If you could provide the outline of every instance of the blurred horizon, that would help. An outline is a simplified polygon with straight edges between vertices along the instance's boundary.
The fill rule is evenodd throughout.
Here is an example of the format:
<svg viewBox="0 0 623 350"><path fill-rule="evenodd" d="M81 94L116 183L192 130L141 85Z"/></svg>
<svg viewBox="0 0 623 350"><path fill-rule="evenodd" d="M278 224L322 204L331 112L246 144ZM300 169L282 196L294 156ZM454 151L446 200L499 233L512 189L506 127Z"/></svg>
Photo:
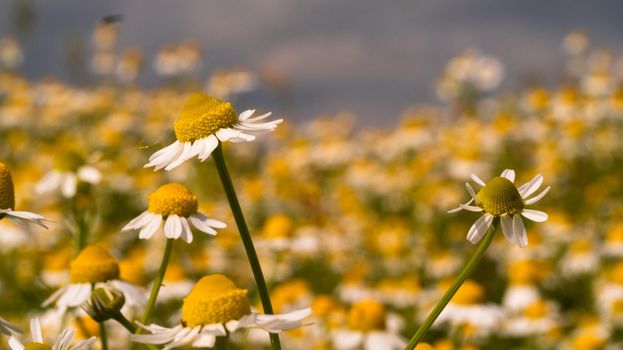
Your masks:
<svg viewBox="0 0 623 350"><path fill-rule="evenodd" d="M124 17L118 25L119 38L115 50L117 54L129 47L136 47L143 51L145 64L137 80L139 86L150 88L159 86L163 81L155 73L151 62L164 44L178 44L189 39L195 40L202 52L201 65L191 74L202 86L214 70L222 68L246 68L253 72L270 75L283 90L280 97L265 89L244 95L244 107L258 107L272 110L296 121L309 120L316 115L352 112L361 120L376 125L398 120L401 113L411 106L439 102L435 94L435 82L451 58L471 48L497 58L504 64L505 77L499 89L503 92L533 83L548 85L560 82L563 76L561 42L568 32L575 29L584 30L594 41L593 46L611 48L616 58L620 54L618 15L623 8L623 3L612 1L578 3L559 0L545 3L533 0L511 3L482 0L461 2L443 1L393 2L392 6L351 0L336 3L327 1L301 2L282 0L266 0L251 2L218 2L186 1L181 4L159 0L110 1L106 2L1 0L0 5L0 36L13 35L20 40L25 58L19 70L31 81L50 76L78 85L90 84L87 79L77 77L71 70L81 69L75 63L67 60L67 49L73 48L87 55L91 52L90 36L94 27L103 16L120 14Z"/></svg>

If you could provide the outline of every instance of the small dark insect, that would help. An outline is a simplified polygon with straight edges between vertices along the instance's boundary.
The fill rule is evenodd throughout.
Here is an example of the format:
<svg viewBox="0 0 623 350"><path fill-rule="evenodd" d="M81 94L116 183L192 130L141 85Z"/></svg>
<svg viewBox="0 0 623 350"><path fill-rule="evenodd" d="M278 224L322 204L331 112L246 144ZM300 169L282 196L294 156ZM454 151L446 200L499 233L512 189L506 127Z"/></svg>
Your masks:
<svg viewBox="0 0 623 350"><path fill-rule="evenodd" d="M115 14L113 15L107 15L101 18L100 21L101 22L107 24L117 23L122 21L123 19L123 15L119 14Z"/></svg>

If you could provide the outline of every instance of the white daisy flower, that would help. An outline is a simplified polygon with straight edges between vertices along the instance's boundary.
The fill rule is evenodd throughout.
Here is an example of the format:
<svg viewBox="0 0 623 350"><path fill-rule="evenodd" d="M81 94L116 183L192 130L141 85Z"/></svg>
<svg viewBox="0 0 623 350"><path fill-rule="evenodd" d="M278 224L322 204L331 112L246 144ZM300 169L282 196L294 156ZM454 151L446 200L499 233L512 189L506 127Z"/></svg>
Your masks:
<svg viewBox="0 0 623 350"><path fill-rule="evenodd" d="M16 211L12 209L15 207L15 199L14 188L11 174L8 168L4 163L0 163L0 220L5 217L10 221L22 226L25 223L34 223L47 229L47 224L51 221L40 215L25 211Z"/></svg>
<svg viewBox="0 0 623 350"><path fill-rule="evenodd" d="M471 227L467 235L467 240L474 244L481 240L492 224L494 217L500 217L503 234L511 244L516 244L522 248L527 246L528 241L526 231L521 216L536 222L542 222L547 220L548 216L545 212L525 208L525 206L530 205L540 200L551 189L550 185L537 195L532 196L539 188L543 182L543 178L540 174L536 176L529 182L517 188L514 184L515 174L514 170L507 169L502 172L501 177L495 177L486 183L473 173L471 179L483 187L477 194L470 184L466 182L466 187L472 198L471 200L464 204L460 204L458 208L448 211L452 213L462 210L485 213ZM476 205L471 205L472 201Z"/></svg>
<svg viewBox="0 0 623 350"><path fill-rule="evenodd" d="M159 228L164 220L164 234L167 238L176 239L180 238L186 242L191 243L193 239L192 232L189 223L199 230L210 235L217 235L216 229L226 228L226 224L218 220L212 219L197 211L198 207L197 197L188 189L184 186L178 183L170 183L160 187L154 192L149 195L149 200L148 209L123 227L121 231L135 230L140 229L139 238L144 239L150 239Z"/></svg>
<svg viewBox="0 0 623 350"><path fill-rule="evenodd" d="M385 307L382 303L374 300L361 300L352 305L348 315L348 329L343 329L336 331L332 334L333 342L336 349L341 350L352 350L356 349L373 350L385 350L404 349L408 342L399 335L400 321L396 321L392 322L392 318L387 314Z"/></svg>
<svg viewBox="0 0 623 350"><path fill-rule="evenodd" d="M172 328L168 328L153 324L148 326L142 325L140 326L153 334L139 335L131 335L131 341L149 344L165 345L164 350L185 346L196 348L203 347L213 347L216 342L216 337L222 337L243 328L261 328L270 333L278 333L283 330L293 329L306 325L300 321L312 314L309 308L283 314L268 315L252 312L248 298L248 290L240 289L229 279L225 275L215 274L204 277L198 281L183 301L182 312L182 323Z"/></svg>
<svg viewBox="0 0 623 350"><path fill-rule="evenodd" d="M71 329L64 329L61 333L52 347L45 343L44 342L40 323L37 317L30 321L30 326L32 341L24 345L23 343L14 336L11 336L9 340L9 345L12 350L23 350L27 349L44 350L75 350L86 347L95 342L96 338L94 337L79 342L72 347L70 347L75 335L75 330Z"/></svg>
<svg viewBox="0 0 623 350"><path fill-rule="evenodd" d="M160 169L171 170L197 155L202 162L207 159L220 142L249 142L255 140L254 132L273 131L284 119L279 119L266 122L260 122L272 114L268 113L252 118L255 110L246 110L238 116L231 104L202 93L195 93L188 98L183 107L178 118L173 125L177 140L172 144L156 152L149 159L149 163L145 167L155 167L155 171Z"/></svg>
<svg viewBox="0 0 623 350"><path fill-rule="evenodd" d="M22 330L18 327L5 319L1 317L0 318L0 333L2 333L6 335L12 335L16 333L22 333Z"/></svg>
<svg viewBox="0 0 623 350"><path fill-rule="evenodd" d="M143 306L146 301L145 294L142 289L119 279L119 265L117 260L113 257L104 249L98 246L92 245L85 248L70 264L70 284L60 289L51 295L48 299L43 302L42 306L47 306L53 303L58 307L63 309L77 307L89 299L92 289L103 286L108 282L123 293L128 307L135 306Z"/></svg>
<svg viewBox="0 0 623 350"><path fill-rule="evenodd" d="M93 166L86 165L79 167L76 171L56 169L50 170L36 186L35 189L36 193L42 195L52 193L59 191L66 198L71 198L76 195L79 181L93 185L95 185L99 183L101 179L101 173Z"/></svg>

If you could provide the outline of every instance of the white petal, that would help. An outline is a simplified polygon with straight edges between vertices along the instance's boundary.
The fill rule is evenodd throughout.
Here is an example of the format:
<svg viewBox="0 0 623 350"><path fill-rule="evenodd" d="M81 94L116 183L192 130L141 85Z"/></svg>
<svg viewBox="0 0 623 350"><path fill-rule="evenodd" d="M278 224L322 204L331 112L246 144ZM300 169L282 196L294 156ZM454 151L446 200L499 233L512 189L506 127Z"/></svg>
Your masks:
<svg viewBox="0 0 623 350"><path fill-rule="evenodd" d="M154 166L155 167L154 171L160 170L169 164L180 156L183 151L184 147L180 142L176 141L175 143L166 148L166 152L163 153L149 162L149 163L144 166L146 168Z"/></svg>
<svg viewBox="0 0 623 350"><path fill-rule="evenodd" d="M9 342L8 342L11 349L12 350L24 350L25 348L24 346L16 337L12 336L9 338Z"/></svg>
<svg viewBox="0 0 623 350"><path fill-rule="evenodd" d="M517 244L519 243L515 241L515 237L513 231L514 230L513 225L513 220L511 216L507 215L503 215L500 217L501 223L502 231L507 240L512 244Z"/></svg>
<svg viewBox="0 0 623 350"><path fill-rule="evenodd" d="M361 332L349 331L338 331L334 336L334 344L336 348L340 350L342 349L346 350L347 349L356 349L362 344L363 340L363 335Z"/></svg>
<svg viewBox="0 0 623 350"><path fill-rule="evenodd" d="M460 207L465 210L473 212L481 212L484 210L480 207L476 206L465 205L461 204Z"/></svg>
<svg viewBox="0 0 623 350"><path fill-rule="evenodd" d="M482 239L491 225L493 220L493 216L489 214L484 214L473 224L468 232L467 239L470 243L475 244Z"/></svg>
<svg viewBox="0 0 623 350"><path fill-rule="evenodd" d="M180 141L175 141L175 142L166 147L161 149L150 156L149 159L151 161L171 152L171 151L176 150L178 149L180 145Z"/></svg>
<svg viewBox="0 0 623 350"><path fill-rule="evenodd" d="M524 209L521 213L521 215L533 221L538 222L543 222L547 220L548 219L548 215L544 212L536 210L526 209Z"/></svg>
<svg viewBox="0 0 623 350"><path fill-rule="evenodd" d="M249 118L250 116L254 114L255 110L254 109L252 110L247 110L243 112L239 115L239 120L245 120Z"/></svg>
<svg viewBox="0 0 623 350"><path fill-rule="evenodd" d="M215 344L216 340L216 336L215 336L211 334L204 334L202 333L197 336L192 344L193 349L194 348L201 348L205 347L212 348Z"/></svg>
<svg viewBox="0 0 623 350"><path fill-rule="evenodd" d="M502 172L501 176L509 180L509 181L514 183L515 177L515 171L511 169L506 169Z"/></svg>
<svg viewBox="0 0 623 350"><path fill-rule="evenodd" d="M125 231L137 229L138 229L142 227L149 222L151 218L150 213L149 211L145 211L140 214L140 215L133 219L120 230Z"/></svg>
<svg viewBox="0 0 623 350"><path fill-rule="evenodd" d="M543 177L541 174L537 174L531 181L522 185L518 188L518 190L522 198L525 198L533 193L540 187L543 182Z"/></svg>
<svg viewBox="0 0 623 350"><path fill-rule="evenodd" d="M42 180L36 185L35 189L36 193L40 194L44 194L52 192L60 188L62 182L63 176L60 172L52 170L46 174Z"/></svg>
<svg viewBox="0 0 623 350"><path fill-rule="evenodd" d="M165 168L165 170L169 171L177 167L192 157L193 147L192 149L192 144L189 142L184 142L181 154L176 158L173 159L171 163L168 164Z"/></svg>
<svg viewBox="0 0 623 350"><path fill-rule="evenodd" d="M204 142L203 143L203 147L202 151L199 155L200 162L201 161L205 161L211 154L218 145L219 141L215 135L211 135L198 141Z"/></svg>
<svg viewBox="0 0 623 350"><path fill-rule="evenodd" d="M528 199L524 199L524 204L526 205L530 205L535 203L545 196L549 191L551 188L551 186L549 186L542 191L542 192L537 195L533 197Z"/></svg>
<svg viewBox="0 0 623 350"><path fill-rule="evenodd" d="M182 232L182 225L180 217L176 215L169 215L167 219L166 220L164 227L164 233L166 237L170 238L175 239L179 238Z"/></svg>
<svg viewBox="0 0 623 350"><path fill-rule="evenodd" d="M150 213L149 221L144 225L139 234L139 238L142 239L150 239L160 226L163 219L161 215Z"/></svg>
<svg viewBox="0 0 623 350"><path fill-rule="evenodd" d="M77 189L77 179L75 175L71 174L67 174L64 179L62 184L61 191L64 197L69 198L71 198L75 196Z"/></svg>
<svg viewBox="0 0 623 350"><path fill-rule="evenodd" d="M475 174L472 173L471 175L471 179L478 184L484 187L485 186L485 182L481 179Z"/></svg>
<svg viewBox="0 0 623 350"><path fill-rule="evenodd" d="M195 213L189 217L191 224L199 230L203 232L211 235L215 235L217 234L216 230L213 229L210 224L211 220L207 217L204 215L200 213ZM218 220L212 220L216 222Z"/></svg>
<svg viewBox="0 0 623 350"><path fill-rule="evenodd" d="M476 194L474 190L470 184L469 183L465 183L467 189L473 201L474 200L475 202L476 198Z"/></svg>
<svg viewBox="0 0 623 350"><path fill-rule="evenodd" d="M449 213L455 213L459 211L463 210L463 208L459 206L459 207L452 209L446 212Z"/></svg>
<svg viewBox="0 0 623 350"><path fill-rule="evenodd" d="M91 337L91 338L79 342L75 344L72 348L72 350L77 350L79 349L90 345L96 341L96 337Z"/></svg>
<svg viewBox="0 0 623 350"><path fill-rule="evenodd" d="M191 229L188 223L187 219L182 217L180 219L182 226L182 231L181 238L187 243L191 243L193 239L193 237Z"/></svg>
<svg viewBox="0 0 623 350"><path fill-rule="evenodd" d="M101 173L95 167L91 166L82 166L78 171L78 178L82 181L92 184L96 184L100 182L101 178Z"/></svg>
<svg viewBox="0 0 623 350"><path fill-rule="evenodd" d="M527 246L528 242L526 230L520 215L514 215L513 218L513 231L514 235L519 247L523 248Z"/></svg>
<svg viewBox="0 0 623 350"><path fill-rule="evenodd" d="M41 329L41 325L37 316L30 320L30 326L31 336L33 341L39 343L43 343L43 339Z"/></svg>

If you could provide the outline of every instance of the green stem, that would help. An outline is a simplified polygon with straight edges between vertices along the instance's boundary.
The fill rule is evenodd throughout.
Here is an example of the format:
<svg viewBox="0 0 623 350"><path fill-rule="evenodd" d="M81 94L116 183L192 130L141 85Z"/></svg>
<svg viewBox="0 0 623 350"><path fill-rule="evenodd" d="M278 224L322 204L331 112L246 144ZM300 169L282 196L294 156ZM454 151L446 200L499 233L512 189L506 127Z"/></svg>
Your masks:
<svg viewBox="0 0 623 350"><path fill-rule="evenodd" d="M243 243L257 286L263 309L266 314L274 314L266 284L255 248L242 211L231 179L223 156L221 143L220 142L212 154L214 158L217 169L220 179L225 191ZM270 333L271 346L273 350L280 350L281 346L278 334Z"/></svg>
<svg viewBox="0 0 623 350"><path fill-rule="evenodd" d="M215 350L228 350L229 337L229 333L228 333L224 336L218 336L216 337Z"/></svg>
<svg viewBox="0 0 623 350"><path fill-rule="evenodd" d="M427 317L422 325L418 329L404 350L413 350L416 346L423 338L429 329L467 278L471 275L479 263L493 239L497 230L499 222L499 217L495 217L491 226L474 254L453 283L445 293L431 312Z"/></svg>
<svg viewBox="0 0 623 350"><path fill-rule="evenodd" d="M121 312L117 312L113 318L111 318L118 322L131 333L133 333L136 331L137 327L128 320ZM145 346L149 349L152 350L156 350L160 349L156 346L151 344L142 344Z"/></svg>
<svg viewBox="0 0 623 350"><path fill-rule="evenodd" d="M141 324L147 325L150 320L153 313L157 297L163 281L164 277L170 258L174 241L173 239L167 239L165 248L161 264L159 270L158 274L155 279L152 287L145 311L141 320ZM135 333L139 334L142 332L142 328L138 327Z"/></svg>
<svg viewBox="0 0 623 350"><path fill-rule="evenodd" d="M101 345L101 349L104 350L108 350L107 338L105 325L104 322L100 322L99 325Z"/></svg>

